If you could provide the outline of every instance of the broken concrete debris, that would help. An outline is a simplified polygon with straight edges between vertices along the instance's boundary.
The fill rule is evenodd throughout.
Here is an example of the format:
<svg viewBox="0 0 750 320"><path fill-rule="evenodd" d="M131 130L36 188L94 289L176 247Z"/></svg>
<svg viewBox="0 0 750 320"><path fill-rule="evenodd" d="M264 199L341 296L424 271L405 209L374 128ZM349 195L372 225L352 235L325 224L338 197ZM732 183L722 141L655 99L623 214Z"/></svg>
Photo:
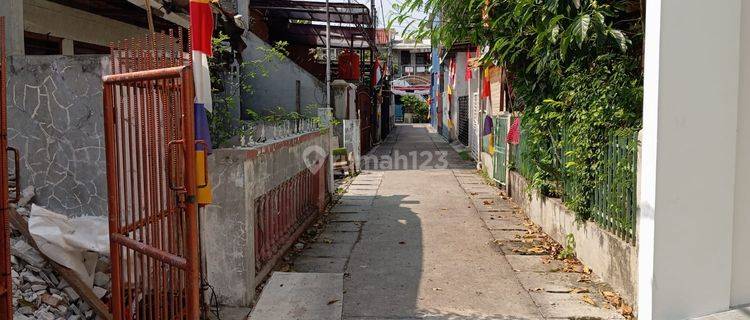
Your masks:
<svg viewBox="0 0 750 320"><path fill-rule="evenodd" d="M13 231L11 241L11 260L12 266L14 319L19 320L35 319L48 320L56 320L61 319L70 320L99 319L94 311L66 281L61 278L47 262L40 252L27 242L18 231ZM90 277L95 295L106 302L110 296L111 278L109 272L110 268L108 256L100 248L104 245L98 244L89 245L86 249L100 251L100 253L88 251L83 255L92 261L87 264L94 265L86 268L95 272ZM15 211L26 220L31 216L31 203L34 196L34 187L28 187L23 190L21 199L16 205ZM81 234L77 237L65 238L69 242L82 240ZM85 236L99 236L92 233Z"/></svg>

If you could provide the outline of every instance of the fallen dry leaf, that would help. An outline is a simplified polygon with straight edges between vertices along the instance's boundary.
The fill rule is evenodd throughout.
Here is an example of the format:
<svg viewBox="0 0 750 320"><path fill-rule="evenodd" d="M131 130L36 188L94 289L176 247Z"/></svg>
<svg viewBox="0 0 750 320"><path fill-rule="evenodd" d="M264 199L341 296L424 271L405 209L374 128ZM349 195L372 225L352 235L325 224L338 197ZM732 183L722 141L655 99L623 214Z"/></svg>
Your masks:
<svg viewBox="0 0 750 320"><path fill-rule="evenodd" d="M585 288L575 288L570 292L573 293L589 293L589 290Z"/></svg>
<svg viewBox="0 0 750 320"><path fill-rule="evenodd" d="M528 253L533 253L538 254L545 253L546 251L544 248L536 246L528 249L527 250Z"/></svg>
<svg viewBox="0 0 750 320"><path fill-rule="evenodd" d="M339 301L338 299L334 299L336 300L332 300L327 303L329 305L331 305Z"/></svg>
<svg viewBox="0 0 750 320"><path fill-rule="evenodd" d="M494 204L494 200L484 200L483 203L485 205L490 205Z"/></svg>
<svg viewBox="0 0 750 320"><path fill-rule="evenodd" d="M602 293L605 298L608 302L614 306L619 306L621 303L621 299L618 294L608 291L603 291Z"/></svg>
<svg viewBox="0 0 750 320"><path fill-rule="evenodd" d="M625 316L632 316L633 314L633 309L631 306L624 304L623 303L621 307L619 310L620 313Z"/></svg>
<svg viewBox="0 0 750 320"><path fill-rule="evenodd" d="M585 294L581 296L581 299L585 302L593 306L597 306L596 302L595 302L589 295Z"/></svg>

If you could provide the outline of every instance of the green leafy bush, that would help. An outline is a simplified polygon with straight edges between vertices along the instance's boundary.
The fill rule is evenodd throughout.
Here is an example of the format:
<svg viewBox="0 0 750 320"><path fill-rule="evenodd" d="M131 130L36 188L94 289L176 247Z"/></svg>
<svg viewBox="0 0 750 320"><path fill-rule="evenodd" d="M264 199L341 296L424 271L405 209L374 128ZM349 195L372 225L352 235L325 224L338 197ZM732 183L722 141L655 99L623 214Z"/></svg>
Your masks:
<svg viewBox="0 0 750 320"><path fill-rule="evenodd" d="M209 129L214 147L226 147L233 138L243 135L252 135L246 130L251 130L252 126L242 124L242 122L251 123L258 121L278 120L279 114L271 114L263 118L250 108L246 108L248 113L245 121L240 120L240 103L234 96L240 96L244 93L254 93L250 81L259 77L267 77L272 70L267 67L277 61L283 61L287 54L286 47L288 43L281 41L276 43L271 47L261 47L257 48L262 54L259 58L242 62L238 72L232 69L234 57L227 35L221 33L216 37L212 39L213 56L208 59L211 76L211 84L213 96L213 112L208 113Z"/></svg>
<svg viewBox="0 0 750 320"><path fill-rule="evenodd" d="M404 112L409 113L413 113L414 117L413 121L416 123L424 123L428 122L429 106L427 102L415 96L411 95L405 95L407 96L402 96L401 100L404 105Z"/></svg>

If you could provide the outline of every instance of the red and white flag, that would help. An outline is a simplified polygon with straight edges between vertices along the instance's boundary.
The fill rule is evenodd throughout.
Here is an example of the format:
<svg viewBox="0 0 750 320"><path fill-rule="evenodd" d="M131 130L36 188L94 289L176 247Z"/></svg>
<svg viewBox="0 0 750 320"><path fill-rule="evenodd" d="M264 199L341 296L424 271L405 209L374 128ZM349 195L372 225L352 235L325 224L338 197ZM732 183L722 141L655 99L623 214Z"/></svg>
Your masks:
<svg viewBox="0 0 750 320"><path fill-rule="evenodd" d="M211 184L206 173L206 156L212 153L212 147L207 112L212 112L212 93L208 59L212 54L212 37L214 25L212 9L208 0L190 0L190 24L194 82L195 88L194 112L195 116L195 140L204 142L196 145L196 177L198 188L196 197L198 205L206 205L212 202Z"/></svg>
<svg viewBox="0 0 750 320"><path fill-rule="evenodd" d="M210 0L190 0L190 26L192 39L191 43L192 47L193 69L195 85L196 104L202 104L207 111L212 112L212 107L211 88L208 61L208 57L212 56L212 36L214 27L213 14L210 5Z"/></svg>

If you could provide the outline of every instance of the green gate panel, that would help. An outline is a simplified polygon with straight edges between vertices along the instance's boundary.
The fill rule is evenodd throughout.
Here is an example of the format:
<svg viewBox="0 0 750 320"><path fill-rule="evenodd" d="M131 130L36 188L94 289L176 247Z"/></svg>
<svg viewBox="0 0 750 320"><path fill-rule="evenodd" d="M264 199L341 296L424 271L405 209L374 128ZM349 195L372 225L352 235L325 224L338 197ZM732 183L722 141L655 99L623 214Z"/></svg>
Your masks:
<svg viewBox="0 0 750 320"><path fill-rule="evenodd" d="M509 116L498 116L493 119L494 124L493 129L494 144L493 165L494 166L492 174L493 179L498 183L502 184L506 184L507 158L507 147L506 140L508 129Z"/></svg>

